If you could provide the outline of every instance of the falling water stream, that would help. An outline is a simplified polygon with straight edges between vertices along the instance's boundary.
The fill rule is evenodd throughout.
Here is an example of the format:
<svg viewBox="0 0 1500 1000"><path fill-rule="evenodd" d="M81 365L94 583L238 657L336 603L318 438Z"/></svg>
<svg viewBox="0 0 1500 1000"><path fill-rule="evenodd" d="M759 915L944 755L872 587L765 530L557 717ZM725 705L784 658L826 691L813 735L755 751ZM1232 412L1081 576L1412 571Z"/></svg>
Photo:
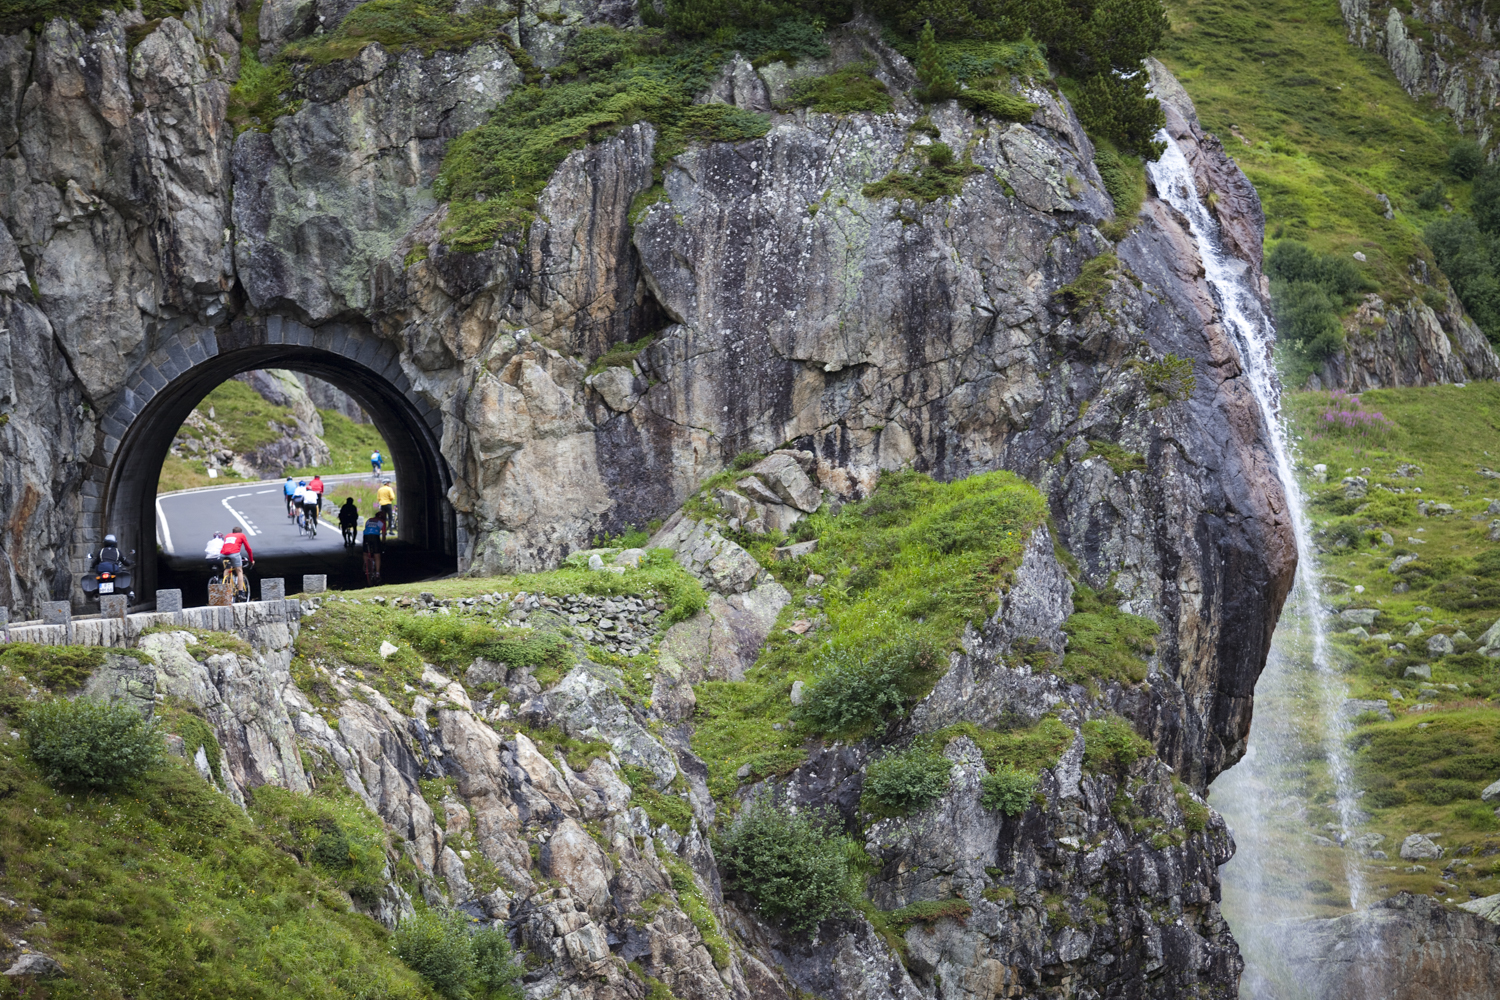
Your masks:
<svg viewBox="0 0 1500 1000"><path fill-rule="evenodd" d="M1353 850L1345 852L1342 876L1346 889L1306 867L1309 823L1315 823L1327 839L1343 845L1353 834L1359 813L1345 747L1351 721L1339 710L1348 694L1342 679L1330 664L1314 548L1279 406L1279 386L1271 360L1275 331L1251 283L1255 280L1246 264L1222 251L1218 225L1199 196L1188 161L1179 147L1163 132L1169 146L1161 159L1147 166L1159 195L1187 218L1225 326L1237 341L1249 385L1262 409L1298 552L1297 576L1274 635L1266 666L1256 686L1255 710L1245 757L1212 784L1212 802L1230 824L1238 848L1234 859L1223 870L1223 909L1247 962L1240 996L1260 1000L1301 997L1295 976L1281 966L1273 930L1284 921L1358 908L1365 895Z"/></svg>

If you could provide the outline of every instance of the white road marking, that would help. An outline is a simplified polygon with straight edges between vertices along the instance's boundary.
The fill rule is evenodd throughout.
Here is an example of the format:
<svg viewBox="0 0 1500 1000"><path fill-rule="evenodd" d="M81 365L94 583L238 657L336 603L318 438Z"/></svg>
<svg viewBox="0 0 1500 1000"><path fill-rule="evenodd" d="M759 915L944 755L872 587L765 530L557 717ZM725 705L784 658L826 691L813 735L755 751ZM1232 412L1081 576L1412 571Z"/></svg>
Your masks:
<svg viewBox="0 0 1500 1000"><path fill-rule="evenodd" d="M276 490L263 490L261 491L257 491L256 495L261 495L269 493L274 493L279 491Z"/></svg>
<svg viewBox="0 0 1500 1000"><path fill-rule="evenodd" d="M163 537L165 551L170 555L175 555L174 549L166 517L161 504L160 498L156 498L155 503L159 533Z"/></svg>
<svg viewBox="0 0 1500 1000"><path fill-rule="evenodd" d="M229 500L234 499L239 497L227 497L221 500L222 506L232 514L238 522L240 522L245 529L247 535L253 537L258 533L250 520L230 505Z"/></svg>

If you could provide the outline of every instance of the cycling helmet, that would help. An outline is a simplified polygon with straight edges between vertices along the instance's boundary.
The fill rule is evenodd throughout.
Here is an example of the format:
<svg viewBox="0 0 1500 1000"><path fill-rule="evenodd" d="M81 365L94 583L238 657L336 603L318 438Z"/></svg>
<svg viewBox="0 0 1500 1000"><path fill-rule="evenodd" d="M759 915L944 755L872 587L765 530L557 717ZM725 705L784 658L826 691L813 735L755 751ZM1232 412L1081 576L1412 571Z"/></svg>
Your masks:
<svg viewBox="0 0 1500 1000"><path fill-rule="evenodd" d="M104 538L104 544L107 546L114 546L118 545L116 536L113 534L107 534Z"/></svg>
<svg viewBox="0 0 1500 1000"><path fill-rule="evenodd" d="M297 485L305 486L308 482L305 480L299 480Z"/></svg>
<svg viewBox="0 0 1500 1000"><path fill-rule="evenodd" d="M387 479L382 480L382 485L389 485L391 484L391 480Z"/></svg>

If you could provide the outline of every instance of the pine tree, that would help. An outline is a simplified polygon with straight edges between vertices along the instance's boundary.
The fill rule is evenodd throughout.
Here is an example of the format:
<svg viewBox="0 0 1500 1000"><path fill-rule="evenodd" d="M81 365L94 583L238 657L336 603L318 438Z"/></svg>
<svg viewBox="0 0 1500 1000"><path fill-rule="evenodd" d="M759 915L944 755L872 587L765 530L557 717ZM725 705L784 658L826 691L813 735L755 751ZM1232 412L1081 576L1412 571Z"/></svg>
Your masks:
<svg viewBox="0 0 1500 1000"><path fill-rule="evenodd" d="M918 94L919 98L928 102L946 100L955 97L959 90L957 81L942 60L931 22L927 21L924 25L918 44L916 73L923 86Z"/></svg>

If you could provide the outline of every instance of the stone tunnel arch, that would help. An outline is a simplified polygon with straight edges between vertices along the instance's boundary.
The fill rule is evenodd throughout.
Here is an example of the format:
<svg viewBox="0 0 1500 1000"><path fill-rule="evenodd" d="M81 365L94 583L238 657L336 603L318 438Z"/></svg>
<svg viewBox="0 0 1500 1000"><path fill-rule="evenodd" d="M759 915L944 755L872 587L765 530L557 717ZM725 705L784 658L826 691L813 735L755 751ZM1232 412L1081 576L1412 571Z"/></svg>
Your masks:
<svg viewBox="0 0 1500 1000"><path fill-rule="evenodd" d="M120 536L122 547L137 549L141 555L134 589L141 600L151 600L157 581L155 498L158 477L172 439L190 412L215 387L240 372L261 368L287 368L315 376L342 389L363 407L387 444L396 472L403 538L424 549L456 558L460 549L455 514L447 496L453 475L441 451L442 414L418 396L402 368L395 348L358 325L335 323L313 328L279 317L240 320L222 328L185 328L152 355L130 379L100 423L103 434L84 484L80 525L72 547L74 601L81 596L76 577L87 571L87 555L108 530Z"/></svg>

